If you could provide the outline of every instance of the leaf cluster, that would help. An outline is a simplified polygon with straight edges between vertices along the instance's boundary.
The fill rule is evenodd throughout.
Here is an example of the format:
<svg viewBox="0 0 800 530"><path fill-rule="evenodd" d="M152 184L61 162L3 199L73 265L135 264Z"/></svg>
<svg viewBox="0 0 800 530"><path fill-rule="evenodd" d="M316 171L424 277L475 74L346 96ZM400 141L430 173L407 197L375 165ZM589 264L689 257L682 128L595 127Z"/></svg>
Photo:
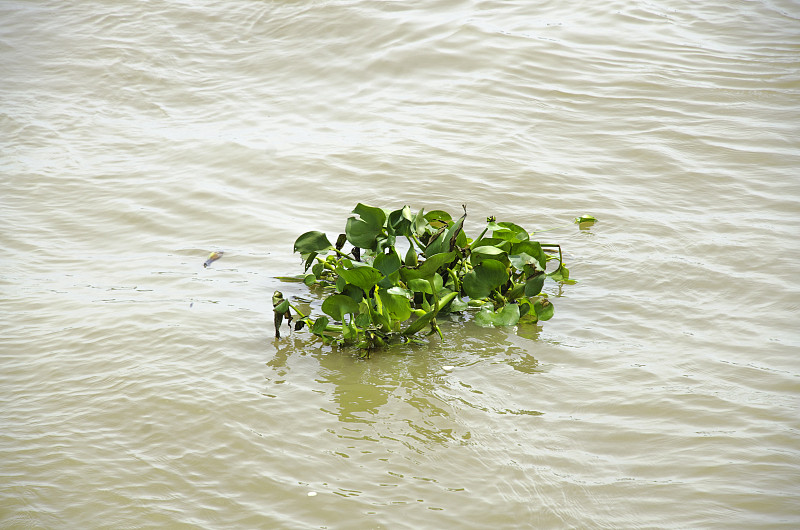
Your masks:
<svg viewBox="0 0 800 530"><path fill-rule="evenodd" d="M304 265L304 284L323 289L326 294L321 306L322 315L315 318L303 314L276 292L274 299L276 335L282 318L292 319L292 308L296 314L295 330L306 327L325 342L358 346L366 355L373 349L397 341L407 341L424 332L442 334L436 319L440 314L475 310L475 322L483 326L510 326L522 322L544 321L553 317L553 306L542 289L546 279L573 284L563 260L560 246L531 240L529 232L514 223L497 221L491 216L481 234L472 240L464 231L466 211L457 219L442 210L413 212L408 206L390 211L358 203L334 245L323 232L309 231L298 237L293 250L301 254ZM348 242L352 246L348 253L343 250ZM552 261L558 265L547 266Z"/></svg>

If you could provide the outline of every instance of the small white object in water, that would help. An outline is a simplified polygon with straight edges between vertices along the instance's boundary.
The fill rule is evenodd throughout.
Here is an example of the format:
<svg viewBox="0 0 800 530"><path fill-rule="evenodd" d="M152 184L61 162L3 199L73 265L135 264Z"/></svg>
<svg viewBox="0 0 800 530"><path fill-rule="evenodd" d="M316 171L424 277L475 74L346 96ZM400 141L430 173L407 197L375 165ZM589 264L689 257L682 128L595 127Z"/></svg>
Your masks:
<svg viewBox="0 0 800 530"><path fill-rule="evenodd" d="M456 368L453 366L443 366L443 370L448 371L448 372L453 370Z"/></svg>
<svg viewBox="0 0 800 530"><path fill-rule="evenodd" d="M317 492L311 491L310 493L309 491L307 495L310 497L316 496L317 494Z"/></svg>

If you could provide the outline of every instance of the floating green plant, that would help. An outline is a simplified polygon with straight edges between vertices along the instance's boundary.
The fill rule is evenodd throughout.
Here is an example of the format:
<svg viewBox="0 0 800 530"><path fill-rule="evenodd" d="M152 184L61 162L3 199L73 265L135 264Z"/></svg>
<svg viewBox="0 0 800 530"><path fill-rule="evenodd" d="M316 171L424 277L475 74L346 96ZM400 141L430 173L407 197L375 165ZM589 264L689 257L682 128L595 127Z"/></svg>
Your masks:
<svg viewBox="0 0 800 530"><path fill-rule="evenodd" d="M322 231L308 231L297 238L293 247L303 258L304 275L299 277L307 286L322 289L326 295L321 306L322 315L315 317L304 314L276 291L273 300L277 338L282 320L294 321L296 331L305 327L327 344L351 345L360 348L364 357L372 350L394 342L408 341L422 333L443 335L436 318L443 314L471 310L475 312L474 322L483 326L512 326L519 323L550 320L555 309L542 288L547 279L561 283L574 284L564 263L560 245L540 243L531 239L532 233L512 222L499 222L490 216L483 231L473 240L463 230L467 210L457 220L442 210L413 212L408 206L390 211L358 203L347 221L344 234L340 234L334 245ZM575 223L594 222L594 217L582 216ZM343 250L347 242L352 246L348 253Z"/></svg>

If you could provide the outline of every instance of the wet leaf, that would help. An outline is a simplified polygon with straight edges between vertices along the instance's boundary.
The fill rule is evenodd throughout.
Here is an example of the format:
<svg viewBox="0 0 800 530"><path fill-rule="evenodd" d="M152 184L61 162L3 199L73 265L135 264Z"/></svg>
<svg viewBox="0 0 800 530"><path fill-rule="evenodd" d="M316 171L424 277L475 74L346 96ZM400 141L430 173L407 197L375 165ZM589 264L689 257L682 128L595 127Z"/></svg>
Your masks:
<svg viewBox="0 0 800 530"><path fill-rule="evenodd" d="M516 304L507 304L496 311L492 310L490 305L483 306L479 312L475 316L475 322L479 325L484 327L497 326L510 326L515 325L519 322L520 316L520 307Z"/></svg>

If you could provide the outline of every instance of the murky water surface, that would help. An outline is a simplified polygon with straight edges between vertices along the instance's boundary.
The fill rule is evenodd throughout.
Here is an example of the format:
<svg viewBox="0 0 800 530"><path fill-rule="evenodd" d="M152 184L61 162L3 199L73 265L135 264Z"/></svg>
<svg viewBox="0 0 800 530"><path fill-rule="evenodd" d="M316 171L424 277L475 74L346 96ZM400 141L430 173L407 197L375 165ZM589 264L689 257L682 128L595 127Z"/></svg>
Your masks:
<svg viewBox="0 0 800 530"><path fill-rule="evenodd" d="M153 2L0 1L0 283L0 525L4 528L194 527L225 528L794 528L800 525L800 333L796 330L800 301L800 4L788 0L680 1L441 1ZM356 202L385 207L469 209L468 231L475 231L489 214L532 228L565 227L541 235L543 241L563 243L576 286L548 285L557 315L545 325L486 330L461 317L444 323L445 342L403 346L365 361L321 345L302 332L274 341L269 301L273 290L313 299L304 286L275 279L301 271L293 239L310 228L338 234ZM573 217L589 213L601 220L587 231L570 224ZM211 250L225 250L224 258L205 270L202 263Z"/></svg>

